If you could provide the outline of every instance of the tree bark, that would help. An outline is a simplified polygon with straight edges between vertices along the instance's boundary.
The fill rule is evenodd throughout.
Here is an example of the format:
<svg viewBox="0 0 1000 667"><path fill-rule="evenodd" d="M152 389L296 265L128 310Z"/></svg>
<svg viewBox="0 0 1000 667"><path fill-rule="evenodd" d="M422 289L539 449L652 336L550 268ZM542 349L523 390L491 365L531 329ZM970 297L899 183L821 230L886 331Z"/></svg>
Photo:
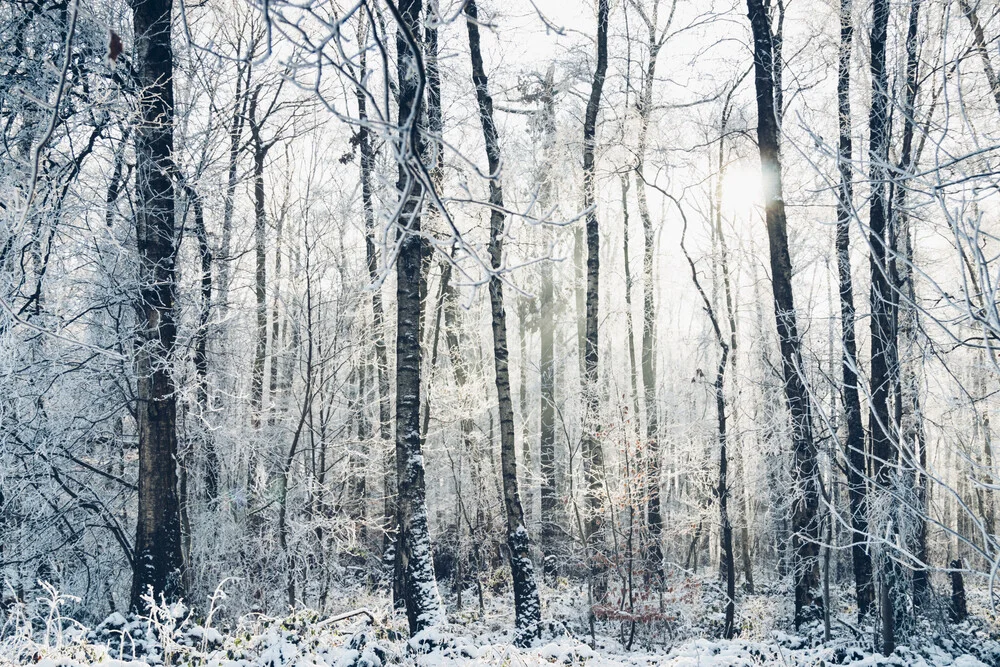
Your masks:
<svg viewBox="0 0 1000 667"><path fill-rule="evenodd" d="M519 495L513 412L509 377L506 320L502 280L499 274L503 267L504 202L502 184L500 180L501 158L498 133L493 116L493 103L488 91L488 82L481 53L477 6L475 0L467 0L465 4L472 70L491 179L489 201L491 205L489 254L493 271L489 283L494 344L495 375L501 435L501 471L515 606L516 644L524 648L540 635L541 610L533 566L530 556L530 542Z"/></svg>
<svg viewBox="0 0 1000 667"><path fill-rule="evenodd" d="M250 97L248 119L252 142L253 152L254 229L255 233L255 291L256 307L255 352L253 360L251 382L251 422L254 429L259 428L263 406L264 371L267 347L267 321L266 284L267 277L266 256L266 221L264 171L267 148L262 139L258 107L261 86L259 83ZM249 472L249 484L252 490L254 485L256 470L252 468Z"/></svg>
<svg viewBox="0 0 1000 667"><path fill-rule="evenodd" d="M598 602L602 596L604 586L600 580L603 567L598 565L595 555L595 543L602 541L603 523L601 503L603 471L603 450L599 435L598 365L599 361L598 331L599 315L599 251L600 239L598 219L596 209L595 176L596 125L607 68L607 49L609 0L598 0L597 59L591 91L585 114L583 166L584 184L584 208L586 212L586 243L587 249L584 387L585 413L583 443L583 460L586 485L585 496L586 517L584 539L588 546L589 567L593 576Z"/></svg>
<svg viewBox="0 0 1000 667"><path fill-rule="evenodd" d="M840 14L841 28L838 63L838 87L837 91L839 134L838 168L840 181L837 203L836 247L838 268L841 317L843 400L847 430L844 451L847 464L846 472L853 533L852 560L859 622L872 612L874 596L871 555L868 550L867 488L865 474L865 441L858 387L858 363L855 328L856 313L854 303L850 253L850 228L853 217L852 136L850 101L850 65L853 37L852 0L841 0Z"/></svg>
<svg viewBox="0 0 1000 667"><path fill-rule="evenodd" d="M889 96L886 66L886 47L890 8L889 0L874 0L872 29L870 33L872 96L869 124L870 203L869 224L871 287L870 297L871 311L870 411L869 426L871 437L871 467L876 491L883 503L890 504L893 483L892 472L898 458L891 407L893 383L895 373L897 338L894 319L894 289L890 264L894 259L894 248L889 240L892 236L888 192L889 168ZM882 654L889 655L895 650L895 618L897 574L888 554L883 553L877 563L880 594L880 634ZM875 530L880 533L889 526L876 526Z"/></svg>
<svg viewBox="0 0 1000 667"><path fill-rule="evenodd" d="M919 146L915 152L913 144L916 132L916 101L919 85L918 33L920 0L911 0L906 41L905 97L903 104L903 138L896 179L893 184L892 208L894 232L892 237L896 258L901 254L897 247L901 238L903 245L902 259L895 261L897 268L893 273L895 288L895 324L900 341L897 346L904 345L907 352L913 351L919 327L912 267L913 249L907 198L910 178L919 160ZM897 369L894 378L897 422L903 451L908 453L908 467L912 474L904 477L910 482L916 499L916 507L907 509L905 516L916 524L906 533L913 534L912 551L922 564L927 562L926 529L926 445L916 372L910 360L904 367L901 351L897 351ZM911 585L914 607L928 603L930 587L927 568L918 564L913 570Z"/></svg>
<svg viewBox="0 0 1000 667"><path fill-rule="evenodd" d="M135 548L135 559L130 606L138 611L146 607L142 598L149 592L156 598L178 599L182 594L181 583L182 556L179 499L177 493L176 389L171 374L176 332L174 307L176 284L176 258L173 181L171 177L174 105L171 30L171 0L132 0L135 43L135 63L141 122L136 131L136 232L139 267L139 293L135 307L139 326L136 344L139 452L138 505Z"/></svg>
<svg viewBox="0 0 1000 667"><path fill-rule="evenodd" d="M424 191L414 163L425 159L425 146L419 130L420 109L425 78L418 39L422 0L400 0L395 18L398 24L396 37L398 85L399 173L397 186L402 203L400 215L396 222L399 244L396 266L397 281L396 398L395 430L399 537L403 584L402 588L411 635L444 622L444 612L434 576L428 523L420 426L421 362L420 331L422 305L421 296L423 246L420 235L420 214Z"/></svg>
<svg viewBox="0 0 1000 667"><path fill-rule="evenodd" d="M775 316L782 361L782 372L786 402L791 417L795 495L792 505L792 545L794 557L795 625L820 616L823 602L820 586L818 547L820 539L818 472L816 447L813 437L811 418L811 400L805 384L791 280L792 270L788 247L786 218L782 187L778 118L776 114L773 57L770 23L762 0L746 0L754 41L754 63L758 126L757 132L765 200L765 222L767 227Z"/></svg>

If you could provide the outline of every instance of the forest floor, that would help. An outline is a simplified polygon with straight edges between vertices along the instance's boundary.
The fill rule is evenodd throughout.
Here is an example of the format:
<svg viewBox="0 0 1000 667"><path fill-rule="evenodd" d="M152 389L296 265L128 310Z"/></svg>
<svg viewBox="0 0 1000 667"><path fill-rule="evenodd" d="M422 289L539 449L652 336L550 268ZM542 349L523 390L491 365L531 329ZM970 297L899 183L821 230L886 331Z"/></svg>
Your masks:
<svg viewBox="0 0 1000 667"><path fill-rule="evenodd" d="M303 610L282 619L253 614L226 621L223 609L213 617L199 619L182 605L154 610L151 618L129 619L114 613L93 630L60 616L58 603L46 613L7 615L0 636L0 666L29 664L44 667L186 665L212 667L463 667L467 666L526 667L585 665L592 667L714 667L764 665L803 666L812 665L966 667L1000 667L1000 622L987 620L985 596L974 590L970 596L971 619L957 625L923 619L908 634L908 640L889 659L872 652L870 627L862 638L851 624L851 607L837 608L829 640L825 641L822 622L796 634L788 626L789 609L782 591L740 596L738 639L720 640L723 616L713 580L686 579L667 589L661 609L660 600L635 602L631 616L617 608L600 608L593 638L586 618L586 591L566 583L543 591L545 621L541 638L532 648L520 649L512 646L512 617L509 595L485 595L481 608L474 588L466 591L464 609L456 609L454 596L448 599L448 624L411 639L405 637L405 619L389 616L386 601L366 593L345 593L343 609L369 609L375 622L360 614L343 620ZM850 599L845 590L839 599Z"/></svg>

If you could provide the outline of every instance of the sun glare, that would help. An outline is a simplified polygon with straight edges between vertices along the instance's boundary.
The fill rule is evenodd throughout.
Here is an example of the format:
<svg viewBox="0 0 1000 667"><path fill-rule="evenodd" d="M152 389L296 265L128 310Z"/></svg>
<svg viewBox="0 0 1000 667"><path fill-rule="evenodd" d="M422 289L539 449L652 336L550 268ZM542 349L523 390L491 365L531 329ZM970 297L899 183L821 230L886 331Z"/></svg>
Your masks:
<svg viewBox="0 0 1000 667"><path fill-rule="evenodd" d="M740 214L748 211L761 202L762 198L762 184L759 170L745 165L734 165L727 170L723 178L722 185L722 207L725 212L733 214Z"/></svg>

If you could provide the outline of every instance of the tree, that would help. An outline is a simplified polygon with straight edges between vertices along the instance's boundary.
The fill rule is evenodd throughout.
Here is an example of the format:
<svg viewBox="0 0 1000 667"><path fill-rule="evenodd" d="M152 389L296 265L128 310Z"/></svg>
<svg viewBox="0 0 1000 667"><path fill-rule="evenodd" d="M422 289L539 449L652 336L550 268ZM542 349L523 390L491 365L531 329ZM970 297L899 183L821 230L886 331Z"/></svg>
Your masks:
<svg viewBox="0 0 1000 667"><path fill-rule="evenodd" d="M488 89L488 82L481 53L477 6L475 0L467 0L465 10L472 65L472 75L485 142L490 178L490 259L493 272L489 279L496 385L501 436L501 472L507 528L507 541L513 580L517 644L525 647L540 634L541 609L530 551L530 542L519 494L517 474L517 456L514 438L514 419L509 377L506 320L502 277L499 273L503 270L504 198L500 179L501 159L498 133L493 116L493 102Z"/></svg>
<svg viewBox="0 0 1000 667"><path fill-rule="evenodd" d="M421 206L425 188L417 167L424 158L425 148L419 125L424 84L423 65L418 38L422 0L402 0L398 6L396 43L398 87L398 189L401 205L397 225L396 287L397 309L395 438L397 481L397 506L399 533L397 547L401 552L402 589L410 632L414 634L443 621L443 611L434 574L428 525L420 424L421 374L420 328L422 307L421 292L422 243L420 234Z"/></svg>
<svg viewBox="0 0 1000 667"><path fill-rule="evenodd" d="M172 175L173 129L173 60L171 40L171 0L136 0L132 2L136 78L140 93L141 122L135 131L136 151L136 236L139 259L139 289L135 306L138 323L136 349L139 456L138 508L135 547L135 563L130 604L133 609L144 608L144 595L174 599L182 596L180 572L182 567L179 500L177 490L176 394L171 372L176 333L174 309L176 248L174 221L174 186Z"/></svg>
<svg viewBox="0 0 1000 667"><path fill-rule="evenodd" d="M704 309L710 320L715 338L720 351L713 387L714 393L719 446L719 471L715 490L719 504L719 517L720 539L722 552L721 573L726 585L726 600L723 635L727 639L731 639L735 632L735 562L732 529L728 511L729 492L728 469L728 440L725 385L730 353L730 345L724 337L714 308L699 279L696 265L684 244L684 240L687 232L687 220L679 201L673 199L683 219L683 228L680 245L691 270L692 280L702 300Z"/></svg>
<svg viewBox="0 0 1000 667"><path fill-rule="evenodd" d="M997 107L998 113L1000 113L1000 80L990 58L984 31L975 7L967 0L958 0L959 7L969 23L972 30L974 49L981 59L984 72L992 95Z"/></svg>
<svg viewBox="0 0 1000 667"><path fill-rule="evenodd" d="M540 345L539 358L540 389L539 471L541 476L540 501L541 547L545 555L544 572L551 577L557 572L557 561L554 555L560 522L558 514L559 503L556 482L556 369L554 312L555 308L555 296L552 261L542 263L539 312ZM550 66L543 79L539 99L541 103L540 120L542 127L543 154L540 172L538 200L540 209L545 211L554 204L553 192L555 135L556 131L554 68Z"/></svg>
<svg viewBox="0 0 1000 667"><path fill-rule="evenodd" d="M588 547L591 572L598 576L599 570L594 553L595 543L602 540L603 520L601 516L601 480L603 465L603 451L600 438L598 380L599 346L598 348L600 235L597 213L595 159L597 118L607 69L607 49L609 4L607 0L599 0L597 22L597 59L584 121L583 166L583 202L586 213L586 241L587 249L585 362L584 366L585 408L583 447L584 472L586 479L585 505L587 511L584 540ZM603 585L597 581L597 599L602 597Z"/></svg>
<svg viewBox="0 0 1000 667"><path fill-rule="evenodd" d="M375 151L372 141L367 108L368 92L360 82L355 87L359 124L357 132L357 140L360 152L360 176L365 235L365 261L372 289L371 298L373 345L375 363L378 406L379 438L387 443L392 438L391 407L388 360L385 338L385 319L375 235L376 229L373 184L373 174L375 166ZM387 555L390 545L390 536L395 513L393 498L395 491L394 469L391 447L386 447L387 456L384 465L383 496L383 520L386 530L383 551ZM358 42L366 42L369 22L365 17L359 17ZM366 51L362 50L359 57L360 81L364 81L368 72Z"/></svg>
<svg viewBox="0 0 1000 667"><path fill-rule="evenodd" d="M845 412L846 436L843 447L847 463L846 470L853 537L852 558L859 620L871 614L873 603L872 562L866 543L868 536L865 440L858 386L858 360L855 331L855 314L850 255L850 228L853 216L852 139L850 97L850 68L853 37L852 0L842 0L840 8L840 38L838 56L838 86L837 90L839 139L838 154L839 187L837 202L836 245L840 301L842 349L842 398Z"/></svg>
<svg viewBox="0 0 1000 667"><path fill-rule="evenodd" d="M890 416L893 378L897 372L897 337L893 313L895 302L894 287L890 262L894 262L888 194L889 168L889 94L886 61L886 47L890 8L889 0L873 0L873 21L870 35L872 96L869 124L869 156L871 192L869 219L869 234L871 281L871 321L870 402L871 464L878 503L894 503L891 493L893 468L898 460L898 451L895 444L894 421ZM881 553L878 564L881 649L884 655L890 655L895 649L895 606L894 591L896 574L889 554ZM878 533L883 534L886 529L896 532L899 526L875 526Z"/></svg>
<svg viewBox="0 0 1000 667"><path fill-rule="evenodd" d="M823 604L819 586L818 546L820 542L819 499L817 453L812 431L811 399L806 387L791 279L792 270L787 237L787 226L782 186L779 128L775 97L774 57L770 21L762 0L746 0L754 43L754 64L757 113L757 136L761 167L775 316L781 354L785 399L791 417L792 435L793 477L795 481L795 496L792 507L792 546L794 555L795 625L818 616Z"/></svg>
<svg viewBox="0 0 1000 667"><path fill-rule="evenodd" d="M655 331L657 322L656 313L654 275L655 231L647 199L645 168L648 134L653 103L653 94L658 56L667 41L677 3L672 0L665 26L659 29L659 0L654 0L651 12L647 13L639 2L632 0L631 4L636 8L648 31L647 48L647 63L642 75L641 92L636 104L639 117L638 143L634 170L637 178L637 198L643 229L644 248L643 257L643 319L641 361L646 429L648 470L647 499L648 561L652 571L658 578L662 578L662 514L660 496L660 464L661 454L659 440Z"/></svg>

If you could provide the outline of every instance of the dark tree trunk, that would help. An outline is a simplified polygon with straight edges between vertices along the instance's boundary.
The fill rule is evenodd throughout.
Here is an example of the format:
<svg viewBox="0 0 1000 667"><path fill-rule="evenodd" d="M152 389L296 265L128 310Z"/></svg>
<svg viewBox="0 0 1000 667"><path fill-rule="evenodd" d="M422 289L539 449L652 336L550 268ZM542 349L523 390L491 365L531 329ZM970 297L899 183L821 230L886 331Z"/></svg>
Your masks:
<svg viewBox="0 0 1000 667"><path fill-rule="evenodd" d="M367 393L367 376L368 364L360 360L355 367L357 386L353 404L353 417L357 423L357 443L351 446L348 464L350 477L348 499L349 515L356 527L361 544L366 544L367 476L366 469L369 456L368 449L372 432L366 409Z"/></svg>
<svg viewBox="0 0 1000 667"><path fill-rule="evenodd" d="M179 499L177 493L176 391L171 373L176 334L174 307L176 251L174 221L174 187L171 175L173 143L173 67L171 37L171 0L133 0L132 5L134 26L136 79L142 120L136 131L136 233L139 262L139 291L136 309L139 329L136 344L139 452L138 503L133 581L130 604L133 609L144 608L143 596L151 592L156 600L180 598L182 558Z"/></svg>
<svg viewBox="0 0 1000 667"><path fill-rule="evenodd" d="M966 596L962 571L963 565L961 559L951 561L950 566L952 570L950 574L951 584L951 601L949 610L952 622L957 623L962 622L968 616Z"/></svg>
<svg viewBox="0 0 1000 667"><path fill-rule="evenodd" d="M839 49L837 98L838 102L839 142L838 166L840 181L837 204L836 246L838 267L841 318L843 390L842 394L847 432L844 450L847 465L846 472L853 533L852 557L859 621L871 613L874 599L871 557L868 550L867 490L865 472L865 442L858 388L858 361L855 330L855 312L850 256L850 228L853 217L852 144L852 130L850 110L850 64L853 35L851 0L840 0L841 35Z"/></svg>
<svg viewBox="0 0 1000 667"><path fill-rule="evenodd" d="M235 194L238 183L238 167L247 106L249 101L248 89L252 68L252 58L237 66L236 88L233 103L232 115L229 131L230 147L229 145L227 184L224 197L221 248L221 261L219 269L219 298L221 308L228 309L228 296L230 284L230 276L232 221L234 212Z"/></svg>
<svg viewBox="0 0 1000 667"><path fill-rule="evenodd" d="M252 367L251 386L251 421L254 428L259 428L263 406L264 373L267 347L267 319L266 286L267 275L266 258L266 221L264 171L267 149L262 139L258 107L261 86L259 84L252 94L249 105L249 121L253 150L254 227L255 235L255 289L256 309L255 350ZM253 489L256 472L255 465L249 470L249 486Z"/></svg>
<svg viewBox="0 0 1000 667"><path fill-rule="evenodd" d="M284 203L275 222L275 233L274 272L271 280L273 285L271 301L271 331L270 362L268 392L270 405L269 418L269 423L273 424L278 406L279 370L279 355L283 337L281 327L281 318L279 308L281 291L282 251L284 231L284 219L287 211ZM283 333L287 335L287 324Z"/></svg>
<svg viewBox="0 0 1000 667"><path fill-rule="evenodd" d="M889 97L886 64L886 47L890 8L889 0L874 0L872 26L870 35L872 96L869 124L870 203L869 231L871 283L871 351L870 374L871 392L869 427L871 433L872 473L876 490L886 504L892 501L885 495L892 492L892 472L898 458L891 407L895 370L897 340L894 317L894 290L890 265L894 251L888 238L893 236L889 214L888 182L889 178ZM895 649L895 601L898 575L888 554L883 553L877 565L880 591L880 628L882 653L889 656ZM878 532L886 527L876 526Z"/></svg>
<svg viewBox="0 0 1000 667"><path fill-rule="evenodd" d="M443 622L444 615L434 576L427 512L420 424L421 366L420 331L422 305L421 296L423 246L420 235L420 211L424 193L416 166L426 156L419 128L420 110L425 79L418 38L422 0L403 0L398 4L396 45L397 51L399 150L400 155L398 189L402 204L400 215L396 223L400 241L397 259L396 422L395 430L399 543L403 584L402 591L411 635Z"/></svg>
<svg viewBox="0 0 1000 667"><path fill-rule="evenodd" d="M607 48L609 0L598 0L597 59L591 91L585 114L583 167L584 181L584 208L586 212L586 243L587 249L584 387L585 412L583 444L583 460L586 483L585 498L586 513L585 540L588 544L591 571L594 575L598 600L604 587L600 580L599 567L594 553L596 548L603 539L603 523L601 495L604 462L602 444L598 436L599 422L598 365L599 361L598 332L600 234L596 206L595 160L597 119L607 68Z"/></svg>
<svg viewBox="0 0 1000 667"><path fill-rule="evenodd" d="M920 0L911 0L906 41L906 87L903 108L903 138L897 180L893 186L892 209L897 232L893 237L897 246L899 237L903 239L904 251L902 260L896 263L902 268L895 271L896 293L896 325L908 351L915 344L918 326L912 266L913 256L907 202L908 185L907 180L916 166L917 156L914 151L916 101L919 77L918 36ZM918 507L913 508L913 552L922 563L927 559L925 508L926 477L923 472L926 461L922 417L915 371L909 362L905 370L897 351L897 371L894 377L897 421L902 441L906 443L904 449L911 454L908 467L913 473L905 478L912 481ZM911 582L914 607L928 602L929 582L926 568L918 565L914 568Z"/></svg>
<svg viewBox="0 0 1000 667"><path fill-rule="evenodd" d="M513 412L509 377L506 320L502 281L498 273L494 273L489 282L494 344L495 374L501 435L501 471L515 606L516 637L515 642L518 646L527 646L540 635L541 610L533 566L530 556L530 543L519 495ZM501 159L498 134L493 117L493 103L488 91L488 82L481 53L477 6L475 0L467 0L465 7L473 76L491 178L489 201L491 205L489 253L493 270L497 272L503 270L504 198L500 179Z"/></svg>
<svg viewBox="0 0 1000 667"><path fill-rule="evenodd" d="M795 497L792 503L792 544L794 559L795 625L820 616L823 603L820 587L820 574L818 558L820 535L817 453L812 431L810 395L806 389L791 281L792 269L788 246L786 217L782 189L778 118L776 114L773 57L770 23L762 0L746 0L754 41L754 63L758 124L757 132L763 182L775 316L781 354L785 398L791 416Z"/></svg>

